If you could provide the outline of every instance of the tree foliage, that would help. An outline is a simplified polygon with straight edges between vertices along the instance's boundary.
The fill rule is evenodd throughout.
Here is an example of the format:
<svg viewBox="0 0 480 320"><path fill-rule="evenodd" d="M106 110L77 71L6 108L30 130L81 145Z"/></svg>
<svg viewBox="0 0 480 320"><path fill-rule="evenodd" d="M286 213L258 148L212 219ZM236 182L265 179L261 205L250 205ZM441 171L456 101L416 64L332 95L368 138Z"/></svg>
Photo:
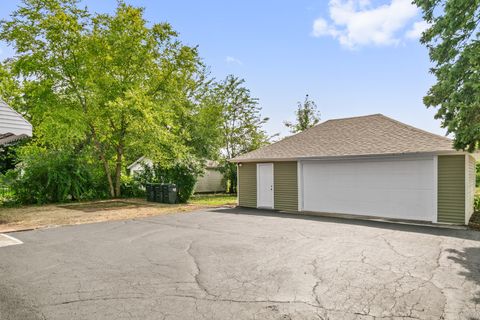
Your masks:
<svg viewBox="0 0 480 320"><path fill-rule="evenodd" d="M151 182L158 183L174 183L177 187L178 202L182 203L186 203L192 195L199 176L202 174L202 170L203 164L197 160L192 158L190 159L184 159L180 161L176 161L173 163L157 163L152 166L143 165L143 170L134 177L134 180L139 184L145 187L147 183Z"/></svg>
<svg viewBox="0 0 480 320"><path fill-rule="evenodd" d="M28 139L24 139L22 140L16 141L7 145L0 145L0 175L5 174L10 170L13 170L20 161L17 152L23 146L28 143Z"/></svg>
<svg viewBox="0 0 480 320"><path fill-rule="evenodd" d="M54 150L65 150L73 152L88 152L99 161L103 168L110 196L119 197L121 192L121 177L124 170L126 157L130 160L137 155L145 155L156 161L169 161L189 155L205 157L216 153L219 144L218 133L219 114L216 108L204 103L209 87L204 68L198 56L197 48L182 44L177 34L168 23L148 24L143 15L143 9L131 6L119 1L115 14L98 14L81 7L78 0L23 0L23 4L11 16L10 21L1 21L0 37L15 49L15 56L4 61L0 74L11 75L12 80L0 82L9 87L19 86L22 99L14 103L14 107L27 113L35 129L35 142L39 146Z"/></svg>
<svg viewBox="0 0 480 320"><path fill-rule="evenodd" d="M213 104L218 106L222 116L222 122L221 126L222 136L222 156L223 172L227 180L229 187L227 191L231 193L236 191L237 178L236 165L227 161L243 153L254 150L268 143L270 138L262 127L269 119L261 116L261 109L258 103L258 99L251 96L249 89L244 86L245 80L239 78L229 74L226 79L214 85L213 98Z"/></svg>
<svg viewBox="0 0 480 320"><path fill-rule="evenodd" d="M442 124L450 132L455 134L454 144L455 148L473 151L479 148L480 138L480 43L479 38L480 0L413 0L423 11L423 17L430 25L429 29L424 32L421 38L421 42L426 45L429 50L430 59L435 64L431 71L435 76L437 81L430 89L424 99L424 103L429 107L439 107L435 117L442 120Z"/></svg>
<svg viewBox="0 0 480 320"><path fill-rule="evenodd" d="M476 186L477 188L480 187L480 162L477 162L476 165Z"/></svg>
<svg viewBox="0 0 480 320"><path fill-rule="evenodd" d="M18 201L24 204L39 204L61 202L76 200L89 199L93 197L98 198L104 186L96 174L96 166L88 162L83 155L75 154L71 152L61 151L50 151L37 148L33 148L30 152L22 157L23 161L22 166L15 171L11 171L7 174L12 178L13 183L11 187ZM102 195L107 196L106 191Z"/></svg>
<svg viewBox="0 0 480 320"><path fill-rule="evenodd" d="M316 103L309 98L308 94L307 94L303 103L298 102L297 109L295 113L296 121L292 123L287 121L284 122L285 126L290 129L292 133L296 133L301 132L307 129L316 125L320 120L320 115L317 109Z"/></svg>

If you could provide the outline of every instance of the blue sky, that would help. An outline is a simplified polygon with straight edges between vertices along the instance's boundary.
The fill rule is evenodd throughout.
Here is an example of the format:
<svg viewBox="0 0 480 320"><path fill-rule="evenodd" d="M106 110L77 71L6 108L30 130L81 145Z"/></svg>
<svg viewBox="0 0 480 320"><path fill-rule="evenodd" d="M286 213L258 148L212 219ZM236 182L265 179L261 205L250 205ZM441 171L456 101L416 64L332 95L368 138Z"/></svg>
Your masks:
<svg viewBox="0 0 480 320"><path fill-rule="evenodd" d="M297 102L304 99L306 93L317 103L323 120L377 113L381 113L407 123L438 134L446 134L439 121L433 119L436 110L426 108L421 100L435 79L427 72L431 66L426 49L418 41L417 35L424 27L419 11L410 4L411 0L388 0L384 1L366 0L318 0L210 1L184 1L126 0L130 4L145 7L145 18L151 22L169 21L180 34L181 40L190 45L198 45L200 54L215 78L220 79L231 73L244 78L253 95L259 99L263 115L271 118L265 129L270 133L289 134L282 121L293 120ZM103 12L112 12L117 4L115 0L83 0L92 11ZM7 18L9 13L18 5L19 1L2 1L1 18ZM13 52L0 43L0 60L8 57Z"/></svg>

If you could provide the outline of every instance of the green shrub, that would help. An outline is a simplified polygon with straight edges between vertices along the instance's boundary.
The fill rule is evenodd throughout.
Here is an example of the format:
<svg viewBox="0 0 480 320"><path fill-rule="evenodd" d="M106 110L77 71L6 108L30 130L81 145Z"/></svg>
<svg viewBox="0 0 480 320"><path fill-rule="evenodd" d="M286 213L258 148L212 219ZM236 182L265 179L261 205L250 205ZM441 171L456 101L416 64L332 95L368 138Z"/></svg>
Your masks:
<svg viewBox="0 0 480 320"><path fill-rule="evenodd" d="M22 139L11 144L4 146L0 146L0 175L6 174L9 170L13 170L19 161L19 157L17 154L17 150L28 143L29 139Z"/></svg>
<svg viewBox="0 0 480 320"><path fill-rule="evenodd" d="M478 194L475 194L474 201L474 211L476 212L480 212L480 194L476 193Z"/></svg>
<svg viewBox="0 0 480 320"><path fill-rule="evenodd" d="M4 175L0 173L0 206L4 206L8 204L14 204L14 195L13 191L10 186L11 182L8 175Z"/></svg>
<svg viewBox="0 0 480 320"><path fill-rule="evenodd" d="M107 196L103 190L109 190L102 185L104 180L96 171L94 166L85 161L82 157L71 152L59 151L41 151L30 154L24 158L22 162L15 171L10 171L10 175L13 181L11 187L17 200L23 204L40 204L100 198Z"/></svg>
<svg viewBox="0 0 480 320"><path fill-rule="evenodd" d="M152 168L145 166L143 172L134 176L136 181L143 186L150 182L155 183L173 183L177 185L178 199L180 203L186 203L192 195L198 178L203 172L201 163L196 160L188 159L187 160L177 161L172 164L154 164Z"/></svg>
<svg viewBox="0 0 480 320"><path fill-rule="evenodd" d="M237 186L237 165L234 163L229 162L225 160L222 160L221 165L220 172L223 174L224 178L224 182L226 186L226 192L230 194L234 194L238 191L236 190Z"/></svg>
<svg viewBox="0 0 480 320"><path fill-rule="evenodd" d="M145 188L139 180L134 177L125 175L122 175L121 180L121 193L123 197L145 197Z"/></svg>
<svg viewBox="0 0 480 320"><path fill-rule="evenodd" d="M476 165L476 187L480 187L480 162L477 162Z"/></svg>

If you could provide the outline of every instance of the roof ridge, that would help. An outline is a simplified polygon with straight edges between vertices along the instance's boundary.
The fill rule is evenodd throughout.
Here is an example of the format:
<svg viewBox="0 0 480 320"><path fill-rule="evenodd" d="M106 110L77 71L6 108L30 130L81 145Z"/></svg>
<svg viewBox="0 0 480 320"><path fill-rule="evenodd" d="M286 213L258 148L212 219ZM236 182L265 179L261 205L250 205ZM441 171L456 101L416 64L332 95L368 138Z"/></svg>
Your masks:
<svg viewBox="0 0 480 320"><path fill-rule="evenodd" d="M384 115L380 113L375 113L377 114L372 114L366 115L356 116L341 118L336 118L327 120L319 124L325 123L331 121L335 121L346 120L360 118L370 117L377 116L382 116L386 117Z"/></svg>
<svg viewBox="0 0 480 320"><path fill-rule="evenodd" d="M319 123L302 131L292 134L283 138L282 139L271 144L269 145L271 145L289 138L305 133L326 123L331 121L335 121L352 119L368 117L377 116L383 116L382 114L378 113L377 114L373 114L367 115L357 116L342 118L329 119Z"/></svg>
<svg viewBox="0 0 480 320"><path fill-rule="evenodd" d="M382 114L378 114L381 116L391 121L404 126L405 127L412 129L419 132L428 134L438 138L442 138L443 139L451 142L453 140L449 138L448 137L433 133L416 127L402 122L384 115Z"/></svg>
<svg viewBox="0 0 480 320"><path fill-rule="evenodd" d="M429 132L381 114L375 114L327 120L299 133L288 136L276 142L232 159L234 163L245 160L278 159L290 159L312 157L362 155L398 154L415 153L431 153L447 151L453 153L457 152L453 147L451 138Z"/></svg>

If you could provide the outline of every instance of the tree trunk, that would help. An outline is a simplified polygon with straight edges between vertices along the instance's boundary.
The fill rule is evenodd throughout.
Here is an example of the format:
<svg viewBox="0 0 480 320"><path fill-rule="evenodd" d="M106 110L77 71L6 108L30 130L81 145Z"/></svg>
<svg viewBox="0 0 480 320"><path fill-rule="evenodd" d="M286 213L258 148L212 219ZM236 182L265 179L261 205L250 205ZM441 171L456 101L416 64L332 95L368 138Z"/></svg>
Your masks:
<svg viewBox="0 0 480 320"><path fill-rule="evenodd" d="M115 192L113 183L109 166L107 161L104 156L103 154L101 157L101 158L107 178L109 186L109 190L111 198L114 198L115 196Z"/></svg>
<svg viewBox="0 0 480 320"><path fill-rule="evenodd" d="M91 124L91 130L93 139L99 155L99 157L103 165L104 169L107 179L109 185L109 189L110 197L114 198L115 196L115 191L113 183L109 165L107 160L105 156L104 150L102 145L98 139L96 132L93 126Z"/></svg>
<svg viewBox="0 0 480 320"><path fill-rule="evenodd" d="M229 177L228 178L229 182L229 186L227 192L227 193L231 194L235 193L236 186L237 182L236 178L235 173L231 167L229 169L229 174L228 172Z"/></svg>
<svg viewBox="0 0 480 320"><path fill-rule="evenodd" d="M115 196L120 198L121 194L121 176L122 164L123 150L123 146L121 143L117 148L116 166L115 171Z"/></svg>
<svg viewBox="0 0 480 320"><path fill-rule="evenodd" d="M233 194L236 193L236 186L237 182L234 176L231 176L230 179L230 183L228 192L229 194Z"/></svg>

